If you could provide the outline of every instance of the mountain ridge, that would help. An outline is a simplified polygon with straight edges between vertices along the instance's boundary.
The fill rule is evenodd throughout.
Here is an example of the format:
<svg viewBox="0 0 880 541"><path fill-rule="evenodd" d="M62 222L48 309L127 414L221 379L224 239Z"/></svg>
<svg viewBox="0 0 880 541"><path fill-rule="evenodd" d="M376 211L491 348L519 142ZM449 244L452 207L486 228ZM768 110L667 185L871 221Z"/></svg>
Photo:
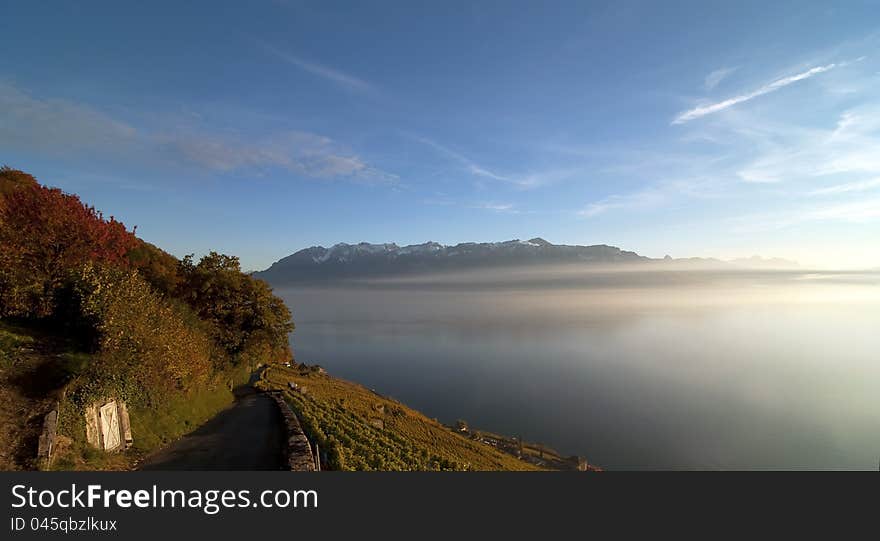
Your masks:
<svg viewBox="0 0 880 541"><path fill-rule="evenodd" d="M729 262L708 258L674 259L668 256L661 259L648 257L607 244L585 245L553 244L539 236L526 240L515 239L497 242L467 242L448 246L433 241L401 246L395 243L337 243L330 247L314 246L300 250L277 261L265 270L253 273L255 277L263 279L273 284L283 284L406 275L421 273L542 264L574 263L595 264L679 263L726 266L765 261L780 264L785 260L772 259L766 260L756 257Z"/></svg>

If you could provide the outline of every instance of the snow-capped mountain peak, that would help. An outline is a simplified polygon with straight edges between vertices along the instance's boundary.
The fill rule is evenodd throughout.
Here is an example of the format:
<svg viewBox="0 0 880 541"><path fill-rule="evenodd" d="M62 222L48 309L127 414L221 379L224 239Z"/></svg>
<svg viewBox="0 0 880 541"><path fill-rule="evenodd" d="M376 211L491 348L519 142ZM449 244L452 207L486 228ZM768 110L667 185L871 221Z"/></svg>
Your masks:
<svg viewBox="0 0 880 541"><path fill-rule="evenodd" d="M355 244L339 243L328 248L316 246L299 251L278 261L265 271L255 274L271 282L277 283L377 276L474 268L491 268L508 265L569 262L612 263L648 260L637 254L606 245L584 246L554 245L538 237L527 240L516 239L502 242L480 243L470 242L449 246L432 241L403 246L392 243L375 244L363 242Z"/></svg>

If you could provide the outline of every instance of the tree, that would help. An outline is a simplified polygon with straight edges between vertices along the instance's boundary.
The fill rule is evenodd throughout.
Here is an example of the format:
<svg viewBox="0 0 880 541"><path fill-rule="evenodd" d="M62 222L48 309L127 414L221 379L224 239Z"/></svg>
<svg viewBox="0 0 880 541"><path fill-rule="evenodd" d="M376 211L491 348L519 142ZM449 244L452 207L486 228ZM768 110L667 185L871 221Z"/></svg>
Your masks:
<svg viewBox="0 0 880 541"><path fill-rule="evenodd" d="M290 312L281 299L275 296L267 284L241 272L238 258L212 252L200 259L199 264L193 264L192 257L188 256L181 260L179 273L182 280L177 294L190 305L201 319L211 324L216 342L235 360L242 360L252 363L289 360L291 356L289 348L288 335L293 329Z"/></svg>
<svg viewBox="0 0 880 541"><path fill-rule="evenodd" d="M84 205L77 196L41 186L30 175L5 168L1 171L4 191L0 205L0 316L46 317L52 313L54 294L61 285L67 273L90 261L121 267L128 267L127 252L138 243L135 235L112 217L107 221L94 207Z"/></svg>
<svg viewBox="0 0 880 541"><path fill-rule="evenodd" d="M36 179L31 175L4 165L0 169L0 198L5 195L13 192L18 189L37 185Z"/></svg>
<svg viewBox="0 0 880 541"><path fill-rule="evenodd" d="M137 244L126 253L129 264L139 272L145 280L151 284L156 290L167 296L175 296L181 280L179 273L180 263L178 259L150 243L138 239Z"/></svg>

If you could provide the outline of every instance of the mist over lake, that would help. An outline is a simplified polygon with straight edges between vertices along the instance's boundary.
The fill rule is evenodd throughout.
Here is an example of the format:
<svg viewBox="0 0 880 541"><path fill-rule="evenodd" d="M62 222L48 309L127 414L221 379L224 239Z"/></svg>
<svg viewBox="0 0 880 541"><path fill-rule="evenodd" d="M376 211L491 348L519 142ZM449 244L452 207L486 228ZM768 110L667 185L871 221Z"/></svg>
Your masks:
<svg viewBox="0 0 880 541"><path fill-rule="evenodd" d="M464 418L473 427L545 443L567 454L579 454L608 469L745 468L875 469L880 455L880 332L880 273L848 272L689 270L533 268L519 270L463 273L353 282L332 286L276 289L292 309L297 327L291 339L298 362L318 363L336 376L356 381L448 423Z"/></svg>

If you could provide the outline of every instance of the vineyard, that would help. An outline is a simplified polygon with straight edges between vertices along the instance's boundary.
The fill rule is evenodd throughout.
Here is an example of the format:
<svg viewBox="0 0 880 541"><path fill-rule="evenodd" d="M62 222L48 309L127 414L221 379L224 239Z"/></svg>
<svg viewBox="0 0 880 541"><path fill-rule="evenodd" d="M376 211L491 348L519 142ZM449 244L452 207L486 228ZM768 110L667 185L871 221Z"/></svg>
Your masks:
<svg viewBox="0 0 880 541"><path fill-rule="evenodd" d="M312 440L317 442L326 454L329 467L335 470L373 470L388 471L431 470L468 470L469 464L435 455L424 448L420 448L394 433L378 429L353 413L340 404L320 403L296 392L287 392L288 401L300 417L304 430Z"/></svg>
<svg viewBox="0 0 880 541"><path fill-rule="evenodd" d="M302 367L291 368L274 367L263 374L263 384L270 388L284 389L285 397L299 418L304 431L311 441L318 444L327 468L335 470L428 471L514 470L531 470L535 467L489 446L469 439L394 400L380 396L362 386L334 378L318 371ZM290 388L290 383L295 384L295 390Z"/></svg>

